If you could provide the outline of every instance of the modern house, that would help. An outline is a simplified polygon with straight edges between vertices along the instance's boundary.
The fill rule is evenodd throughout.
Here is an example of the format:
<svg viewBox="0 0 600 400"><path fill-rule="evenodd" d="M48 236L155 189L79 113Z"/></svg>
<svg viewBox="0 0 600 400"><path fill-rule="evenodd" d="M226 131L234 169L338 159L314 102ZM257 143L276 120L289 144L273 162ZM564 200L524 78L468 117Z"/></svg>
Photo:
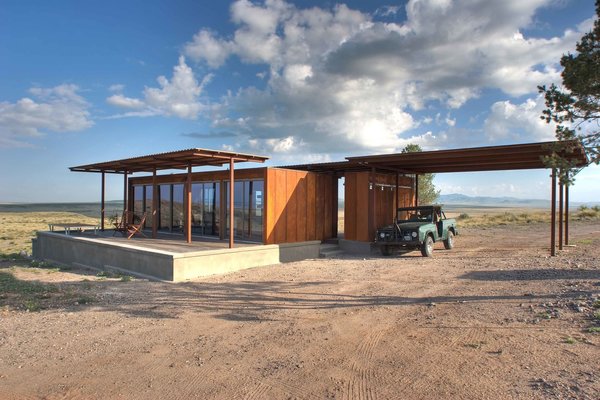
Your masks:
<svg viewBox="0 0 600 400"><path fill-rule="evenodd" d="M55 262L121 270L168 280L179 280L255 266L318 257L320 243L337 239L344 250L368 252L377 227L393 221L396 208L418 204L418 174L434 173L546 168L542 157L552 154L556 142L528 144L353 157L340 162L242 169L234 169L236 162L264 162L268 157L204 149L190 149L72 167L72 171L101 173L102 190L100 231L106 231L104 210L105 174L111 173L124 175L124 209L131 212L134 220L146 215L144 227L148 238L127 240L101 234L96 236L87 234L69 235L53 232L40 232L34 243L34 256ZM344 178L344 233L338 232L338 192L340 178ZM571 158L575 165L586 165L587 158L581 144L575 144L566 156ZM228 170L193 171L194 167L228 165ZM158 174L158 172L184 169L184 173ZM129 177L129 174L146 172L145 176ZM553 173L553 189L557 174Z"/></svg>

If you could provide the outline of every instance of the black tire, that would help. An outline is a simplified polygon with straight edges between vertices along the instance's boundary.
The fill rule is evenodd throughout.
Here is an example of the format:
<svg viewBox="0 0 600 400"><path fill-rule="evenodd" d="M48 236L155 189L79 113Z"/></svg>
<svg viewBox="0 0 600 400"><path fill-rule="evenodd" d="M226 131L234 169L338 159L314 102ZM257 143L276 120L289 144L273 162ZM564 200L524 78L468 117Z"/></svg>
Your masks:
<svg viewBox="0 0 600 400"><path fill-rule="evenodd" d="M423 243L420 248L421 250L422 256L427 257L431 257L433 252L433 246L434 242L432 237L431 235L427 235Z"/></svg>
<svg viewBox="0 0 600 400"><path fill-rule="evenodd" d="M381 254L384 256L391 256L393 253L393 247L391 246L381 246L380 251L381 249Z"/></svg>
<svg viewBox="0 0 600 400"><path fill-rule="evenodd" d="M448 231L447 238L447 239L443 241L445 249L447 250L451 250L454 246L454 234L452 231Z"/></svg>

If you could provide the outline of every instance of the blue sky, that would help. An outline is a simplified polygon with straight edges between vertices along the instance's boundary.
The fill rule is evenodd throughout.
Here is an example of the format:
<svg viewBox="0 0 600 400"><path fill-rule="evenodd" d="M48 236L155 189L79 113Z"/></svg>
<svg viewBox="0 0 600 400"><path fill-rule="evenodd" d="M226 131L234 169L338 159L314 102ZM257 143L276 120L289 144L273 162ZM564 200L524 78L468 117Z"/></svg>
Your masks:
<svg viewBox="0 0 600 400"><path fill-rule="evenodd" d="M560 81L560 55L573 50L576 42L591 27L595 8L592 0L420 1L190 1L0 1L0 202L98 201L100 176L68 171L70 166L193 147L239 151L271 156L270 165L343 160L345 156L397 152L411 142L429 150L553 140L553 128L538 120L544 105L535 86ZM445 193L549 199L548 171L519 172L437 174L435 183ZM573 201L599 201L600 168L594 166L582 171L570 193ZM109 176L107 198L122 198L122 179Z"/></svg>

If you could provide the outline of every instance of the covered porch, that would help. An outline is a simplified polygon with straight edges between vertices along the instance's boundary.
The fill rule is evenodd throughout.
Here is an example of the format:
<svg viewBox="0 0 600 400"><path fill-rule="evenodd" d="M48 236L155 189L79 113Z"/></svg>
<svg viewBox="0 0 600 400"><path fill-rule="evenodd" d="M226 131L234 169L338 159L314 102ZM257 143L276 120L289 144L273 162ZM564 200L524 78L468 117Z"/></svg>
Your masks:
<svg viewBox="0 0 600 400"><path fill-rule="evenodd" d="M105 213L106 173L122 174L124 178L123 189L123 215L130 219L134 208L129 180L129 174L144 172L152 174L150 178L151 195L150 210L146 217L151 227L151 236L154 240L158 237L159 213L159 177L156 173L161 170L174 170L181 169L186 170L185 179L183 186L183 204L184 212L183 231L186 243L192 243L192 171L193 167L218 166L228 165L229 220L231 226L234 220L235 176L234 169L235 163L244 162L254 162L263 163L269 158L263 156L195 148L190 149L156 154L71 167L70 171L101 173L101 197L100 230L104 232L107 227ZM229 229L229 235L228 248L234 248L234 230L232 226ZM221 234L219 238L224 239L225 223L226 218L222 218ZM133 223L133 221L125 221L125 223Z"/></svg>

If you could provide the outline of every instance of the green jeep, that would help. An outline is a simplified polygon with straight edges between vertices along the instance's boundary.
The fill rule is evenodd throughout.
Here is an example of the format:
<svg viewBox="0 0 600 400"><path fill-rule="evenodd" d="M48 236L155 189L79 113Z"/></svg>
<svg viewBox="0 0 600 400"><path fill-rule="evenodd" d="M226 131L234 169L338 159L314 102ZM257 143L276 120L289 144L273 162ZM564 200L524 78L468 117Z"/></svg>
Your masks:
<svg viewBox="0 0 600 400"><path fill-rule="evenodd" d="M395 250L403 249L407 250L420 249L423 256L428 257L432 256L434 242L442 240L446 249L452 249L454 246L454 239L458 232L455 219L447 218L439 205L398 208L396 221L392 224L378 229L376 234L375 245L379 247L382 255L389 256L393 254Z"/></svg>

